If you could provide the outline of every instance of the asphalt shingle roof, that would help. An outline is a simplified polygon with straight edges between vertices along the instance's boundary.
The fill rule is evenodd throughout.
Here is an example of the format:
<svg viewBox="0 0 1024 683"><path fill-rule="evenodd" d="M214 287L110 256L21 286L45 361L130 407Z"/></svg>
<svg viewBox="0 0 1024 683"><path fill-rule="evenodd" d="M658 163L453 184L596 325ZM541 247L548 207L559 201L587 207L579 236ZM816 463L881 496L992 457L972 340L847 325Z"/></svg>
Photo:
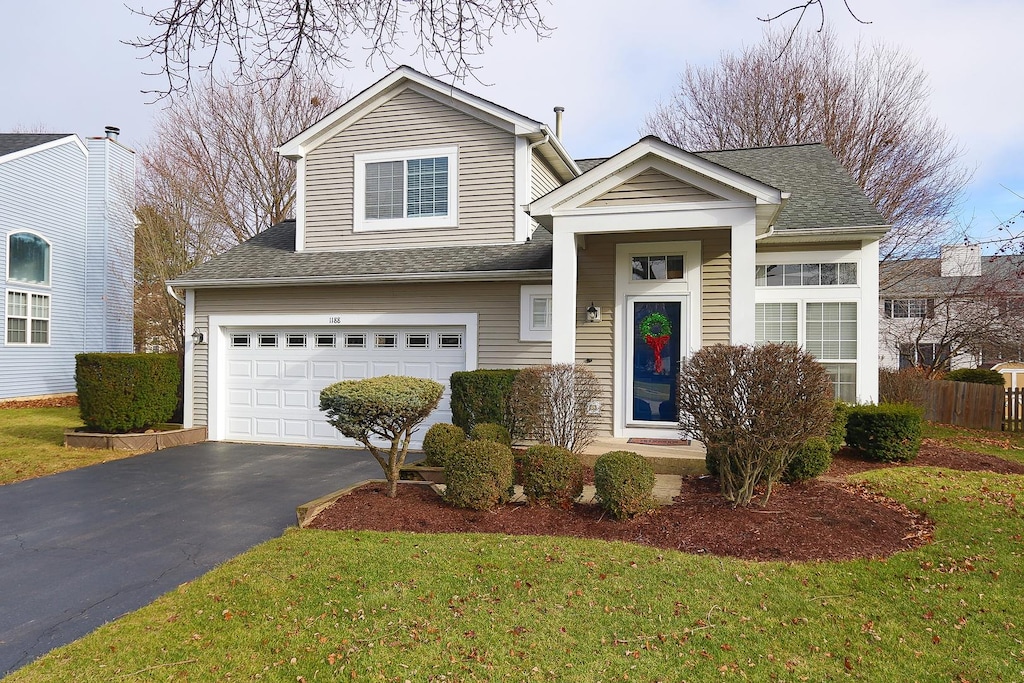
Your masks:
<svg viewBox="0 0 1024 683"><path fill-rule="evenodd" d="M551 270L551 235L545 229L537 229L531 241L521 244L435 247L425 248L325 252L295 251L295 224L294 220L283 222L201 265L176 279L174 283L179 286L195 283L209 283L279 278L283 281L299 277L332 281L371 279L375 276L395 277L405 274L486 273L497 271L522 271Z"/></svg>
<svg viewBox="0 0 1024 683"><path fill-rule="evenodd" d="M0 133L0 156L20 151L55 140L67 137L72 134L67 133L57 134L32 134L10 133Z"/></svg>
<svg viewBox="0 0 1024 683"><path fill-rule="evenodd" d="M937 296L969 291L974 287L988 288L1003 291L1008 294L1018 294L1024 291L1024 256L1015 255L1001 256L980 256L981 275L964 279L958 276L941 277L941 258L912 259L880 263L879 279L885 298L914 298L926 296Z"/></svg>

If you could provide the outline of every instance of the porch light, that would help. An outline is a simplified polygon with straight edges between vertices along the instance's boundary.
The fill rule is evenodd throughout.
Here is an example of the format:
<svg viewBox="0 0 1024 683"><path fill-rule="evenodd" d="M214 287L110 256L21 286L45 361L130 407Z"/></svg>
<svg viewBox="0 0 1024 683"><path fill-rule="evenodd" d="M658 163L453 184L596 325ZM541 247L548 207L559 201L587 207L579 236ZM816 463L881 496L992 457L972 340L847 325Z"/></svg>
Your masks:
<svg viewBox="0 0 1024 683"><path fill-rule="evenodd" d="M204 334L197 328L195 328L191 336L194 344L197 345L204 343L205 339Z"/></svg>
<svg viewBox="0 0 1024 683"><path fill-rule="evenodd" d="M586 309L587 319L587 323L595 323L601 321L601 313L600 308L595 306L592 301L590 306Z"/></svg>

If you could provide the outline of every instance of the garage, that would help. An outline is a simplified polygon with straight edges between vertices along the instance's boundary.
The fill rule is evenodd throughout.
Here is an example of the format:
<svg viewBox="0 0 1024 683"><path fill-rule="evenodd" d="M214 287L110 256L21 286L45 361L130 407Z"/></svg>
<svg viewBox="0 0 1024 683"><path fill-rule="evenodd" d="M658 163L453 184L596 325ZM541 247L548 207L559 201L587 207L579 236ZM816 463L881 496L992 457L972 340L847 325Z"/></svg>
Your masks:
<svg viewBox="0 0 1024 683"><path fill-rule="evenodd" d="M467 368L466 326L379 326L351 327L264 327L232 326L221 328L219 335L223 361L219 374L222 440L333 446L357 446L355 441L345 438L327 422L319 407L319 391L334 382L389 375L401 375L433 379L444 384L447 388L439 406L418 430L413 440L416 446L431 423L451 421L449 378L451 373Z"/></svg>

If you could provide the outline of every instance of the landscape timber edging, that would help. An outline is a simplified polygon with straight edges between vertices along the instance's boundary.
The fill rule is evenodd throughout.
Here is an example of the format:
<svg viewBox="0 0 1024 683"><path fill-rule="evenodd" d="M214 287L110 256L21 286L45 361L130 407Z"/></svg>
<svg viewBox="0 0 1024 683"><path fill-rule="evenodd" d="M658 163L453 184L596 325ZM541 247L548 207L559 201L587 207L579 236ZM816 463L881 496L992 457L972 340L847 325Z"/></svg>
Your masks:
<svg viewBox="0 0 1024 683"><path fill-rule="evenodd" d="M73 430L65 430L64 445L68 447L117 450L154 451L177 446L199 443L207 440L207 430L206 426L184 428L179 425L160 425L172 428L144 433L112 434L85 432Z"/></svg>

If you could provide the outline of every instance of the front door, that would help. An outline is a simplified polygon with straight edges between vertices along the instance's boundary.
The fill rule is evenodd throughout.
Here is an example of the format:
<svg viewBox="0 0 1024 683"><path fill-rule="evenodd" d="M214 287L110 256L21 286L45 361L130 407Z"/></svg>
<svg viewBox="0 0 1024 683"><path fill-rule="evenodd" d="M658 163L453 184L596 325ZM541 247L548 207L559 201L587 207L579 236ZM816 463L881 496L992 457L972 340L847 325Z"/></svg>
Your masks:
<svg viewBox="0 0 1024 683"><path fill-rule="evenodd" d="M678 400L677 391L680 358L686 351L686 296L649 296L627 297L628 320L631 327L626 337L630 340L627 354L626 420L628 425L639 427L674 427L678 422Z"/></svg>

